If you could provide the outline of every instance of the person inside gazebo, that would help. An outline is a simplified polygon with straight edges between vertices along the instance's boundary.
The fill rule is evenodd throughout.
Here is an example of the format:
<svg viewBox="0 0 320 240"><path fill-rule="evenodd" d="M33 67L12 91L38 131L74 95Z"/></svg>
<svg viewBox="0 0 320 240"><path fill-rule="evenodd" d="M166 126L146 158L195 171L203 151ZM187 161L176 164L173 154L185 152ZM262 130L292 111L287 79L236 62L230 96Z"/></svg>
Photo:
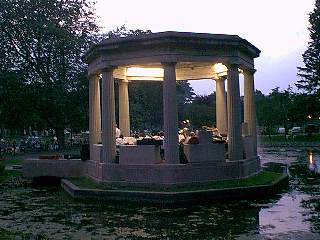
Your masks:
<svg viewBox="0 0 320 240"><path fill-rule="evenodd" d="M115 133L116 135L116 139L119 138L120 138L121 132L120 127L119 129L117 123L116 125L116 129Z"/></svg>

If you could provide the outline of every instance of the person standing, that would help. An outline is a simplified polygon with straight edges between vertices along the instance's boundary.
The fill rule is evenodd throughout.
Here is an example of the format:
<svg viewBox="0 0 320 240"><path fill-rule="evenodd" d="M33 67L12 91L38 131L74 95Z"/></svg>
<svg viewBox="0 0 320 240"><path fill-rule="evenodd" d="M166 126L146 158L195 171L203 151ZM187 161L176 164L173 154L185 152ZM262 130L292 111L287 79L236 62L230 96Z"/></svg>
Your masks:
<svg viewBox="0 0 320 240"><path fill-rule="evenodd" d="M120 138L121 134L121 130L119 129L117 125L116 126L116 139L119 138Z"/></svg>

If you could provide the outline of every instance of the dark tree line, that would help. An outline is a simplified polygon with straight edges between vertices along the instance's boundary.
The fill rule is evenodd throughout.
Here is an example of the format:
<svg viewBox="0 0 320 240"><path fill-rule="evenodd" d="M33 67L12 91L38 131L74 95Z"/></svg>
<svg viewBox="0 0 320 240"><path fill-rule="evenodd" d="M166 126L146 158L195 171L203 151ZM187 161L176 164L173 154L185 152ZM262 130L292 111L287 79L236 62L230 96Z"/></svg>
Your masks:
<svg viewBox="0 0 320 240"><path fill-rule="evenodd" d="M292 92L291 88L281 91L280 91L278 87L271 90L271 92L267 95L263 95L260 91L256 90L255 94L257 109L257 117L258 125L263 128L264 132L270 134L274 132L277 127L284 127L287 134L289 129L295 126L303 126L309 123L314 123L318 124L320 115L320 101L312 95L305 93L298 93Z"/></svg>
<svg viewBox="0 0 320 240"><path fill-rule="evenodd" d="M37 128L47 127L55 130L61 146L64 146L64 131L65 127L82 128L87 121L87 101L88 95L85 64L81 60L81 56L94 40L93 36L98 31L92 6L89 1L83 0L2 0L0 4L0 61L1 97L0 114L1 124L11 128L26 128L30 126Z"/></svg>

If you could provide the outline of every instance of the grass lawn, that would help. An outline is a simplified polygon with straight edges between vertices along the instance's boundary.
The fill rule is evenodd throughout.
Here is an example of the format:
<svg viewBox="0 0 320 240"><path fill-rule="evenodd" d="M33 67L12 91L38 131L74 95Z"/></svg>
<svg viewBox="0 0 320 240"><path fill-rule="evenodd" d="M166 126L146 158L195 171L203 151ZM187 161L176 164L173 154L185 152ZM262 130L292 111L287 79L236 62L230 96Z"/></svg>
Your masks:
<svg viewBox="0 0 320 240"><path fill-rule="evenodd" d="M6 165L21 165L23 161L22 159L12 159L8 160L9 159L5 160L1 160L0 163L0 180L3 174L4 174L5 170L4 170ZM1 179L0 181L1 183Z"/></svg>
<svg viewBox="0 0 320 240"><path fill-rule="evenodd" d="M0 161L0 165L21 165L23 163L23 159L19 158L21 159L16 158L18 159L8 159Z"/></svg>
<svg viewBox="0 0 320 240"><path fill-rule="evenodd" d="M4 181L13 177L15 177L22 176L22 172L16 171L3 170L5 171L1 172L0 173L0 183Z"/></svg>
<svg viewBox="0 0 320 240"><path fill-rule="evenodd" d="M21 159L9 159L0 161L0 183L4 181L13 177L21 176L22 174L22 172L17 171L13 171L5 170L5 166L8 165L18 165L22 164L23 160Z"/></svg>
<svg viewBox="0 0 320 240"><path fill-rule="evenodd" d="M238 188L254 186L259 186L263 185L270 184L278 179L282 176L282 173L279 173L267 171L264 171L259 174L255 176L245 179L236 180L216 181L208 183L203 185L182 187L178 187L164 188L166 187L158 188L154 188L148 187L150 188L138 187L121 187L106 183L99 183L86 177L70 178L69 180L75 185L80 188L87 189L115 190L120 190L153 191L167 191L171 192L178 191L187 191L204 190L213 189L234 188Z"/></svg>

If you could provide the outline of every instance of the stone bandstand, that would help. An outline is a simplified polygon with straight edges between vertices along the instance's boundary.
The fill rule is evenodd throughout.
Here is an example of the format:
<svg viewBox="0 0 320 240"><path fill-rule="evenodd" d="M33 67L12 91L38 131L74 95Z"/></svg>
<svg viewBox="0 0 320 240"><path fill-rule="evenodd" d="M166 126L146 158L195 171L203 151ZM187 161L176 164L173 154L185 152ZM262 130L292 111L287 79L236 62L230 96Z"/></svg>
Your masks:
<svg viewBox="0 0 320 240"><path fill-rule="evenodd" d="M260 51L246 40L234 35L207 34L179 32L163 32L151 34L104 40L90 49L83 58L88 65L90 99L89 104L90 159L87 163L86 175L95 180L128 185L155 185L166 186L186 184L198 184L218 180L245 178L260 172L260 162L257 151L256 123L254 97L254 58L259 57ZM226 152L225 144L214 143L204 134L199 138L200 144L184 145L184 150L189 163L181 164L179 160L178 125L176 98L176 81L193 80L212 79L216 84L216 112L217 126L220 131L228 136L228 147ZM116 157L114 81L119 83L119 126L125 137L130 135L130 126L128 84L138 81L163 81L163 98L164 160L160 158L160 147L155 145L124 145L119 147L119 158ZM241 105L239 87L239 73L244 75L244 123L241 119Z"/></svg>

